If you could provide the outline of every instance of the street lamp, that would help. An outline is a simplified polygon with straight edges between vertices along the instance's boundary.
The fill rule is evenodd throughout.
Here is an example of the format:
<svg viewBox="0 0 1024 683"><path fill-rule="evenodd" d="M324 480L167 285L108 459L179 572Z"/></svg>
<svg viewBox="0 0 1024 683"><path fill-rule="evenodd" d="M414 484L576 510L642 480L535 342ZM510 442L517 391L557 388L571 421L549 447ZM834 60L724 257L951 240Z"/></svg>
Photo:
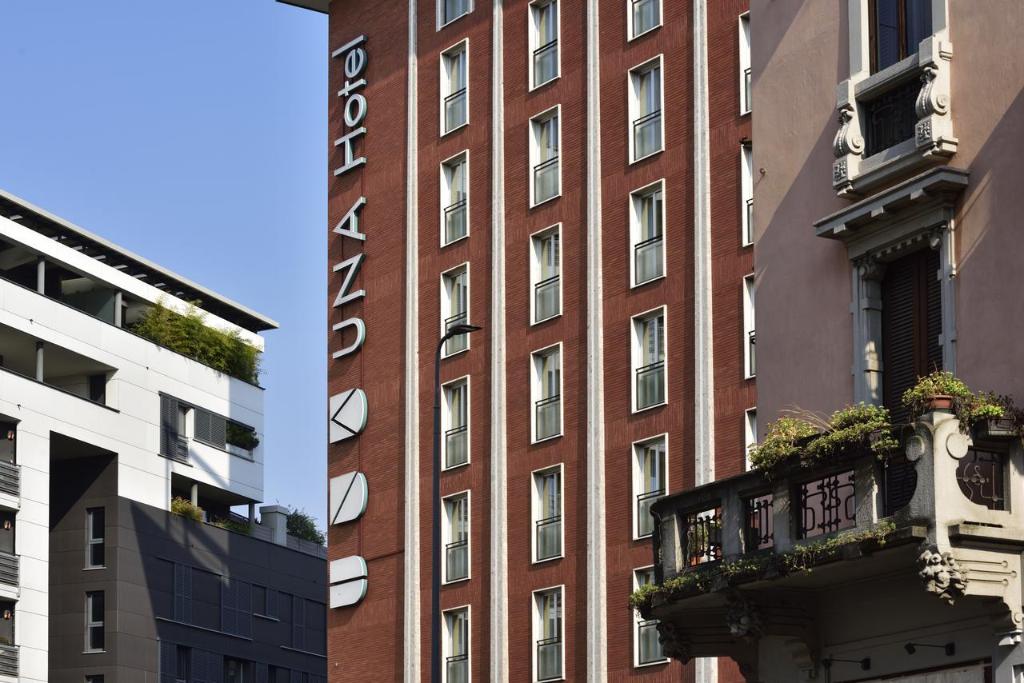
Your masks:
<svg viewBox="0 0 1024 683"><path fill-rule="evenodd" d="M431 661L431 683L441 683L440 623L441 548L440 477L441 466L440 445L441 440L440 421L441 414L440 409L441 398L440 369L441 352L446 342L452 337L479 331L480 327L467 324L457 324L449 327L438 343L435 356L434 371L433 441L432 552Z"/></svg>

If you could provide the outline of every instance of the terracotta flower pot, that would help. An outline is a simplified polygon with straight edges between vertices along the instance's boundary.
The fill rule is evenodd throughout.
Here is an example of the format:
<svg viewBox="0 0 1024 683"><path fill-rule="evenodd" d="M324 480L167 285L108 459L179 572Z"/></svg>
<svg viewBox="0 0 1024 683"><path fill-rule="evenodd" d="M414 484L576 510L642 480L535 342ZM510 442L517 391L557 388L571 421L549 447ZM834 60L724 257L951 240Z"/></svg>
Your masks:
<svg viewBox="0 0 1024 683"><path fill-rule="evenodd" d="M930 397L927 405L926 412L937 411L944 411L948 412L952 410L953 406L953 397L949 395L936 395L931 397Z"/></svg>

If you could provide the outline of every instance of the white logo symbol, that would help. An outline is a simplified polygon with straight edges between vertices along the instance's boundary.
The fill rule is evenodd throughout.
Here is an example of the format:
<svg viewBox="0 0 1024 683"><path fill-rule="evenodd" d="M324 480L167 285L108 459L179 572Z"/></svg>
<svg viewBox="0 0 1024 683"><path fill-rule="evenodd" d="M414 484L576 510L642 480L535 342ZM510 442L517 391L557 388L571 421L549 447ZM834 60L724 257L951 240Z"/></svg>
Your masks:
<svg viewBox="0 0 1024 683"><path fill-rule="evenodd" d="M351 556L330 562L329 575L330 584L329 595L329 603L331 608L337 608L355 605L365 597L367 590L367 564L362 556Z"/></svg>
<svg viewBox="0 0 1024 683"><path fill-rule="evenodd" d="M350 472L330 479L330 524L341 524L355 520L365 512L368 499L368 489L366 476L360 472Z"/></svg>
<svg viewBox="0 0 1024 683"><path fill-rule="evenodd" d="M342 392L331 397L329 403L329 443L335 443L359 434L366 426L368 407L366 395L362 390L357 388Z"/></svg>

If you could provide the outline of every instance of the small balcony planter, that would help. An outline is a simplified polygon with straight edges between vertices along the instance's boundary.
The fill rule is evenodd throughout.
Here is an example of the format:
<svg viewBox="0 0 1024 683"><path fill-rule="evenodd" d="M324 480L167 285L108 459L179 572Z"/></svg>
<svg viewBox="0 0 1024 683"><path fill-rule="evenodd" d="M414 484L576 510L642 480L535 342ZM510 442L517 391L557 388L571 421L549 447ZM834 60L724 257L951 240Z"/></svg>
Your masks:
<svg viewBox="0 0 1024 683"><path fill-rule="evenodd" d="M926 408L925 412L934 412L938 411L947 412L952 412L954 404L954 397L950 395L938 394L929 397L926 402Z"/></svg>
<svg viewBox="0 0 1024 683"><path fill-rule="evenodd" d="M1009 440L1017 437L1020 432L1015 420L1011 418L1002 417L1004 418L992 418L981 420L974 424L972 431L974 439L989 441L996 440Z"/></svg>

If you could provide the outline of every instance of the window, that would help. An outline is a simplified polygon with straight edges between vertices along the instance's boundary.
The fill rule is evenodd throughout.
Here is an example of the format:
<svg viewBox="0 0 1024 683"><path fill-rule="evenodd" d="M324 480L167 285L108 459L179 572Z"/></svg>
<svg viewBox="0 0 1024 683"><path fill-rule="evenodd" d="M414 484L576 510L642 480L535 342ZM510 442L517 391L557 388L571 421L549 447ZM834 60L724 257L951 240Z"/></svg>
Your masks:
<svg viewBox="0 0 1024 683"><path fill-rule="evenodd" d="M441 54L441 130L442 136L468 123L468 90L467 79L468 57L468 42L464 41Z"/></svg>
<svg viewBox="0 0 1024 683"><path fill-rule="evenodd" d="M443 402L442 409L442 426L444 438L442 442L444 469L448 469L469 463L468 407L469 399L468 378L463 378L444 385L442 395Z"/></svg>
<svg viewBox="0 0 1024 683"><path fill-rule="evenodd" d="M561 384L561 371L560 344L532 354L532 371L531 394L534 406L533 417L533 441L536 442L561 435L562 427Z"/></svg>
<svg viewBox="0 0 1024 683"><path fill-rule="evenodd" d="M633 367L635 378L633 385L633 408L634 412L663 404L666 400L665 390L666 382L665 349L665 312L663 308L632 318L633 334Z"/></svg>
<svg viewBox="0 0 1024 683"><path fill-rule="evenodd" d="M442 288L441 297L442 333L446 333L454 325L469 323L468 308L469 286L469 279L468 264L464 264L442 275ZM445 344L444 353L446 357L468 350L469 344L468 334L463 333L449 338Z"/></svg>
<svg viewBox="0 0 1024 683"><path fill-rule="evenodd" d="M173 620L187 624L192 622L192 607L193 603L192 582L192 574L191 567L179 564L174 564L173 571Z"/></svg>
<svg viewBox="0 0 1024 683"><path fill-rule="evenodd" d="M248 638L252 637L252 608L253 604L252 587L250 583L228 577L224 582L221 588L221 627L223 631Z"/></svg>
<svg viewBox="0 0 1024 683"><path fill-rule="evenodd" d="M636 502L635 509L634 538L642 538L652 535L654 527L654 521L651 512L651 507L654 502L665 495L667 491L667 460L666 435L635 443L633 447L634 453L634 462L633 483Z"/></svg>
<svg viewBox="0 0 1024 683"><path fill-rule="evenodd" d="M534 528L533 541L533 552L534 562L539 562L563 556L563 546L562 469L560 465L542 470L533 473L532 507Z"/></svg>
<svg viewBox="0 0 1024 683"><path fill-rule="evenodd" d="M931 0L869 0L871 69L872 73L882 70L918 52L920 42L932 33Z"/></svg>
<svg viewBox="0 0 1024 683"><path fill-rule="evenodd" d="M85 683L104 683L104 675L85 675ZM183 680L187 681L187 679L175 679L179 681Z"/></svg>
<svg viewBox="0 0 1024 683"><path fill-rule="evenodd" d="M754 275L747 275L743 281L743 338L745 378L753 378L756 374L756 357L755 353L756 345L755 320L755 290Z"/></svg>
<svg viewBox="0 0 1024 683"><path fill-rule="evenodd" d="M201 443L251 460L253 456L252 451L259 446L260 440L254 428L204 409L190 405L171 396L161 395L161 431L160 454L185 463L189 462L189 437Z"/></svg>
<svg viewBox="0 0 1024 683"><path fill-rule="evenodd" d="M468 491L445 498L443 502L444 515L443 538L445 553L445 573L444 578L445 584L469 578L469 498Z"/></svg>
<svg viewBox="0 0 1024 683"><path fill-rule="evenodd" d="M630 160L634 162L661 151L663 147L662 59L659 57L631 70L629 76Z"/></svg>
<svg viewBox="0 0 1024 683"><path fill-rule="evenodd" d="M531 173L530 182L532 205L536 206L559 195L561 191L560 182L560 124L559 107L551 110L531 119L530 126L530 159Z"/></svg>
<svg viewBox="0 0 1024 683"><path fill-rule="evenodd" d="M554 226L536 234L531 239L531 283L532 287L531 306L531 322L538 323L552 318L561 314L560 250L560 226Z"/></svg>
<svg viewBox="0 0 1024 683"><path fill-rule="evenodd" d="M174 667L175 675L175 681L178 683L191 683L191 666L192 652L191 648L185 647L179 645L175 647L175 663Z"/></svg>
<svg viewBox="0 0 1024 683"><path fill-rule="evenodd" d="M472 11L472 7L471 0L438 0L438 24L440 28L465 15Z"/></svg>
<svg viewBox="0 0 1024 683"><path fill-rule="evenodd" d="M559 76L560 51L558 43L559 27L559 10L557 0L539 0L529 5L530 18L529 31L530 65L530 88L534 89L551 81Z"/></svg>
<svg viewBox="0 0 1024 683"><path fill-rule="evenodd" d="M751 110L751 52L750 18L749 14L745 13L739 17L739 92L740 114L748 114Z"/></svg>
<svg viewBox="0 0 1024 683"><path fill-rule="evenodd" d="M105 508L90 508L86 510L87 543L86 554L86 567L96 568L105 566Z"/></svg>
<svg viewBox="0 0 1024 683"><path fill-rule="evenodd" d="M104 591L96 591L86 593L85 605L86 623L86 635L85 648L87 652L97 652L105 650L104 601Z"/></svg>
<svg viewBox="0 0 1024 683"><path fill-rule="evenodd" d="M630 39L636 38L656 28L661 25L662 4L661 0L627 0L627 30Z"/></svg>
<svg viewBox="0 0 1024 683"><path fill-rule="evenodd" d="M535 657L535 681L557 680L564 677L563 664L563 587L557 587L533 593Z"/></svg>
<svg viewBox="0 0 1024 683"><path fill-rule="evenodd" d="M635 657L635 663L637 667L667 662L668 658L663 653L657 629L658 620L646 620L636 611L635 617L634 645ZM635 570L633 574L634 590L655 583L654 571L653 566Z"/></svg>
<svg viewBox="0 0 1024 683"><path fill-rule="evenodd" d="M442 247L465 237L468 233L468 152L464 152L442 163L441 210L442 232Z"/></svg>
<svg viewBox="0 0 1024 683"><path fill-rule="evenodd" d="M750 456L750 452L753 447L757 445L758 434L757 429L757 413L756 408L752 408L745 411L744 432L745 456L745 470L749 471L751 469Z"/></svg>
<svg viewBox="0 0 1024 683"><path fill-rule="evenodd" d="M161 423L160 438L160 455L176 460L187 463L189 458L188 430L189 406L180 403L173 397L161 395L160 419Z"/></svg>
<svg viewBox="0 0 1024 683"><path fill-rule="evenodd" d="M445 683L470 683L469 646L469 607L464 607L443 612L444 639L443 652L445 663L443 679Z"/></svg>
<svg viewBox="0 0 1024 683"><path fill-rule="evenodd" d="M88 376L88 394L89 400L106 405L106 394L107 374L94 374Z"/></svg>
<svg viewBox="0 0 1024 683"><path fill-rule="evenodd" d="M275 594L274 590L264 586L257 585L253 585L253 613L259 615L270 618L275 618L276 612L274 601Z"/></svg>
<svg viewBox="0 0 1024 683"><path fill-rule="evenodd" d="M634 287L662 277L665 271L664 226L664 180L631 193L630 198L631 209L630 216L632 257L631 261L632 281Z"/></svg>
<svg viewBox="0 0 1024 683"><path fill-rule="evenodd" d="M752 146L749 142L741 145L740 169L741 177L741 243L745 246L753 244L753 169Z"/></svg>
<svg viewBox="0 0 1024 683"><path fill-rule="evenodd" d="M224 683L249 683L253 680L252 663L228 657L224 659L224 675L223 679Z"/></svg>

